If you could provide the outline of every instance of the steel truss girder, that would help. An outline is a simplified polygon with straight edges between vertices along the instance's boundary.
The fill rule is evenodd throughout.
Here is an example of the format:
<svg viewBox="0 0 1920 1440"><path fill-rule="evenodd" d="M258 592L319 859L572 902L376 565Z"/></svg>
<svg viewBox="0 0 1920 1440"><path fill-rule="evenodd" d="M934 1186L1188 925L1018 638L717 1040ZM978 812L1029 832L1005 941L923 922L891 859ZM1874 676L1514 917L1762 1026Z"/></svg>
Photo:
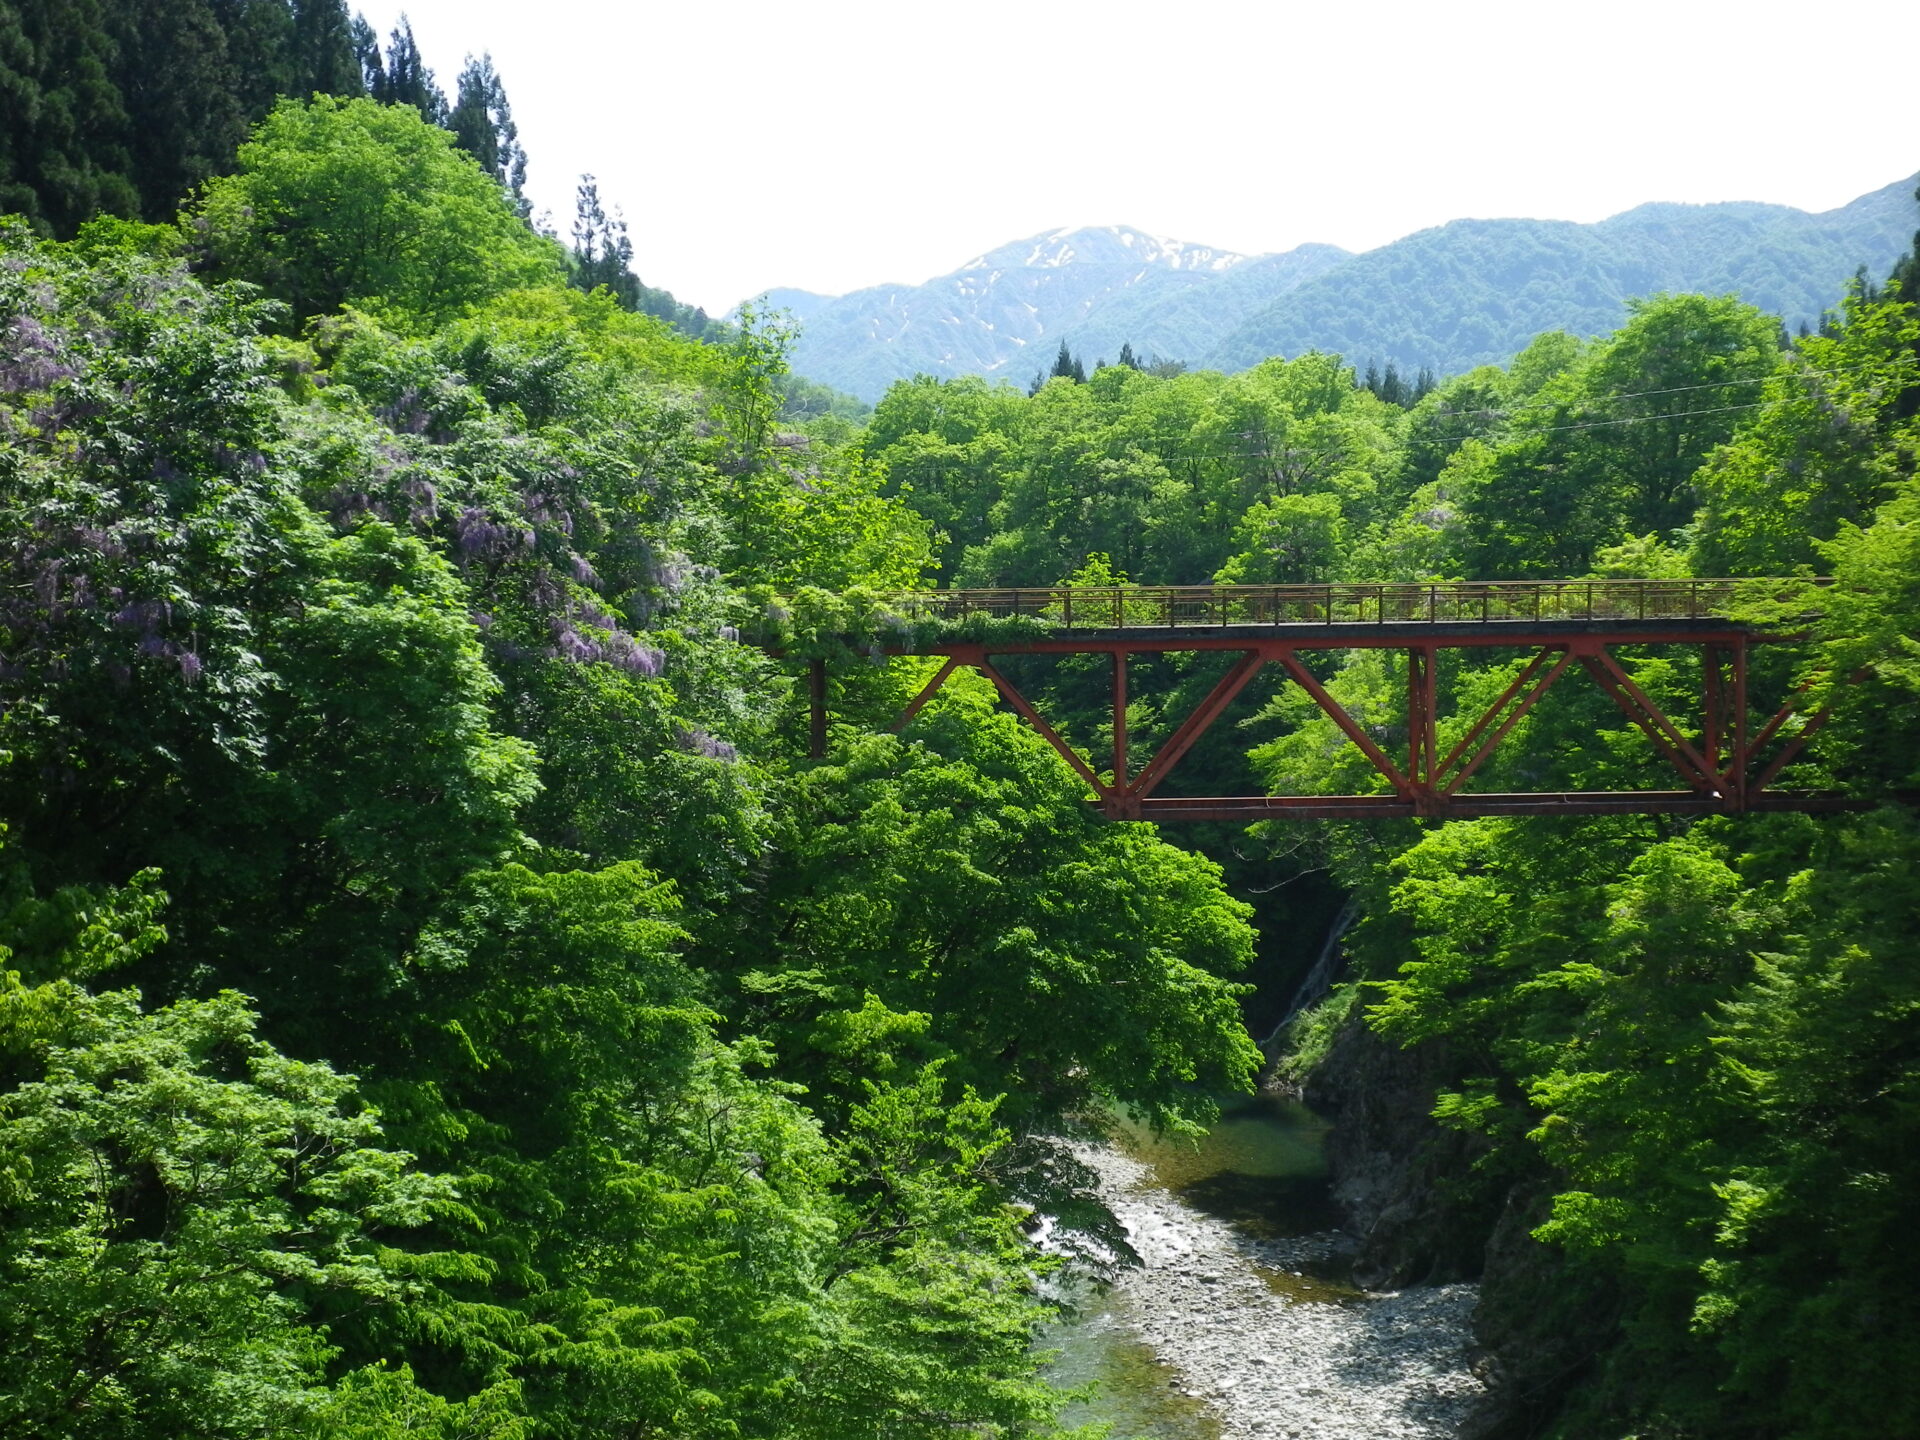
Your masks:
<svg viewBox="0 0 1920 1440"><path fill-rule="evenodd" d="M1795 734L1762 766L1760 754L1798 713L1796 694L1749 739L1747 664L1750 645L1776 639L1729 628L1673 630L1635 625L1611 632L1551 630L1525 633L1374 636L1361 645L1350 639L1108 636L944 645L926 653L944 661L892 728L901 731L961 666L981 672L1089 786L1102 813L1113 819L1188 820L1391 817L1461 818L1507 814L1722 813L1767 810L1823 811L1856 807L1848 797L1813 792L1775 792L1768 788L1828 718L1830 706L1806 716ZM1161 797L1154 791L1263 668L1277 663L1364 755L1389 788L1383 795ZM1537 702L1575 664L1585 671L1673 766L1686 789L1673 791L1488 794L1465 792L1463 787ZM1060 736L989 657L998 654L1110 654L1112 665L1112 768L1104 777ZM1130 775L1126 721L1128 655L1202 650L1238 651L1236 661L1137 774ZM1407 651L1406 762L1400 765L1303 664L1299 651L1387 647ZM1534 648L1528 663L1443 757L1438 753L1437 652L1443 648ZM1702 647L1702 714L1698 744L1628 675L1611 651L1618 644L1688 644Z"/></svg>

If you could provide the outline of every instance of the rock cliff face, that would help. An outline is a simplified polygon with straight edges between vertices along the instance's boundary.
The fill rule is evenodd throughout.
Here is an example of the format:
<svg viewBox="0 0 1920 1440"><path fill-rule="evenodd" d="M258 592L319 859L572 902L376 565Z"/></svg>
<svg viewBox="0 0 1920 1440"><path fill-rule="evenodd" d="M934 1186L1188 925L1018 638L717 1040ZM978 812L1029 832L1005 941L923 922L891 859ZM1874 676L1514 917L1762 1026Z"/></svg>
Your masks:
<svg viewBox="0 0 1920 1440"><path fill-rule="evenodd" d="M1555 1413L1615 1324L1613 1296L1597 1292L1575 1293L1554 1252L1532 1239L1531 1232L1545 1217L1550 1189L1544 1174L1499 1172L1485 1140L1439 1126L1430 1116L1436 1092L1455 1078L1450 1056L1442 1046L1395 1049L1372 1034L1357 1018L1346 1026L1304 1088L1306 1102L1334 1123L1327 1145L1335 1195L1361 1245L1354 1277L1363 1285L1379 1288L1477 1278L1481 1285L1473 1332L1481 1350L1473 1371L1487 1386L1457 1431L1462 1440L1530 1440Z"/></svg>
<svg viewBox="0 0 1920 1440"><path fill-rule="evenodd" d="M1472 1324L1483 1353L1474 1371L1488 1387L1460 1429L1460 1440L1532 1440L1556 1414L1570 1389L1588 1373L1592 1360L1615 1328L1616 1312L1611 1294L1577 1290L1551 1251L1532 1239L1530 1231L1546 1218L1548 1193L1543 1185L1522 1182L1509 1187L1485 1245L1480 1300Z"/></svg>
<svg viewBox="0 0 1920 1440"><path fill-rule="evenodd" d="M1447 1055L1438 1047L1395 1048L1378 1039L1356 1018L1341 1031L1324 1062L1310 1075L1303 1098L1334 1123L1327 1145L1335 1195L1362 1245L1355 1277L1361 1284L1380 1288L1476 1277L1481 1273L1487 1240L1498 1215L1498 1202L1485 1194L1473 1167L1488 1150L1481 1138L1442 1128L1430 1117L1436 1091L1451 1076Z"/></svg>

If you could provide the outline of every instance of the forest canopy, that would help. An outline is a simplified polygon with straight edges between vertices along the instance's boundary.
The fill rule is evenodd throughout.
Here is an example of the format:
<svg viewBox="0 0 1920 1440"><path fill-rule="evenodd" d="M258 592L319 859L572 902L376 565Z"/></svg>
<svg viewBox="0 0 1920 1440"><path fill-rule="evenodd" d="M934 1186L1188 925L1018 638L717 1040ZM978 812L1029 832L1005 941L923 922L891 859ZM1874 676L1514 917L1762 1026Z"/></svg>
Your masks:
<svg viewBox="0 0 1920 1440"><path fill-rule="evenodd" d="M1350 975L1295 1037L1346 1027L1416 1056L1454 1172L1434 1201L1470 1252L1520 1255L1486 1277L1482 1340L1509 1360L1535 1434L1847 1437L1920 1431L1914 1316L1916 832L1906 803L1920 771L1919 267L1859 287L1826 333L1797 340L1731 296L1652 294L1608 337L1540 336L1512 362L1396 389L1328 353L1268 359L1239 374L1084 363L1024 389L925 377L896 384L867 417L786 371L790 332L776 315L715 327L633 276L624 227L586 180L572 247L531 226L500 72L477 59L448 100L403 29L383 48L335 2L120 6L36 0L10 5L0 335L0 1433L42 1436L1035 1437L1070 1435L1033 1338L1058 1305L1026 1229L1040 1211L1115 1238L1059 1140L1122 1116L1189 1134L1257 1078L1251 1008L1297 979L1332 907L1356 905ZM1758 693L1851 689L1797 772L1864 802L1850 814L1325 825L1289 834L1104 823L1054 749L964 677L891 734L933 664L854 644L817 619L925 585L1809 574L1837 582L1802 650L1756 668ZM1348 783L1341 735L1269 678L1189 758L1182 783L1306 795ZM1498 760L1512 782L1559 789L1636 784L1654 762L1603 696L1567 691L1529 715ZM1068 739L1093 754L1108 740L1098 674L1066 662L1028 679ZM1213 682L1189 656L1141 663L1129 723L1152 738ZM128 46L166 44L223 99L188 118L127 83ZM1406 680L1380 652L1329 653L1322 678L1355 712L1386 716ZM1656 697L1697 694L1699 671L1651 650L1624 659ZM1498 691L1518 662L1495 652L1447 677L1451 695ZM836 721L811 754L804 659L822 662Z"/></svg>
<svg viewBox="0 0 1920 1440"><path fill-rule="evenodd" d="M1061 1398L1036 1380L1027 1337L1046 1311L1020 1230L1024 1146L1083 1106L1119 1105L1171 1126L1206 1117L1215 1091L1247 1085L1255 1058L1233 1003L1251 932L1213 864L1151 836L1103 829L1036 740L959 693L915 740L805 766L792 677L735 638L754 584L909 584L926 532L853 450L778 430L780 349L761 331L706 345L571 286L557 247L525 230L503 189L413 109L324 99L278 107L172 232L99 222L65 245L5 229L5 717L5 1101L0 1101L6 1429L35 1433L597 1434L614 1425L688 1434L1051 1433ZM959 935L912 907L870 903L902 877L874 842L899 804L927 817L914 853L952 899ZM1126 916L1090 902L1087 885L1131 872L1167 898L1158 914ZM1135 989L1088 991L1072 1024L1053 1001L1124 967ZM989 982L1008 994L993 1016L966 997Z"/></svg>

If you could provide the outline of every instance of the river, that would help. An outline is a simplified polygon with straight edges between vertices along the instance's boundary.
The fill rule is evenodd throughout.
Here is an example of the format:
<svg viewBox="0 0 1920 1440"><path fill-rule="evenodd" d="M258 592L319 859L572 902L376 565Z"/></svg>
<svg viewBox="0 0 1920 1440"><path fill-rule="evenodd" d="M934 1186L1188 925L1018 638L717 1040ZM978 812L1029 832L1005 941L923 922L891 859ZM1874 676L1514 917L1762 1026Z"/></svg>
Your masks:
<svg viewBox="0 0 1920 1440"><path fill-rule="evenodd" d="M1110 1286L1083 1276L1065 1282L1075 1310L1042 1338L1059 1356L1048 1372L1057 1385L1096 1387L1092 1398L1069 1407L1067 1420L1113 1422L1115 1440L1281 1440L1434 1440L1452 1435L1481 1386L1470 1372L1472 1285L1455 1285L1379 1293L1356 1289L1349 1276L1352 1245L1329 1198L1323 1147L1326 1125L1299 1104L1264 1095L1232 1103L1200 1143L1156 1138L1125 1126L1110 1146L1077 1145L1076 1154L1100 1175L1103 1195L1145 1263L1119 1272Z"/></svg>

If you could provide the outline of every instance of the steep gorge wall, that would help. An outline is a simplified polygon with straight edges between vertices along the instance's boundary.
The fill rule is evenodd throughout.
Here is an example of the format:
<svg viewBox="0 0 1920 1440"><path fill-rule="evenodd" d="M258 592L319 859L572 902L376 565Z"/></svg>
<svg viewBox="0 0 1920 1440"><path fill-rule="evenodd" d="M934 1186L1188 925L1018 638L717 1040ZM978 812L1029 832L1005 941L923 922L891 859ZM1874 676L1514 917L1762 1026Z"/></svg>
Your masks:
<svg viewBox="0 0 1920 1440"><path fill-rule="evenodd" d="M1333 1123L1327 1150L1335 1195L1361 1245L1354 1278L1368 1288L1387 1289L1476 1278L1482 1286L1473 1328L1482 1351L1474 1371L1490 1388L1459 1431L1463 1440L1530 1440L1543 1432L1615 1328L1613 1297L1581 1289L1563 1270L1555 1253L1530 1235L1543 1219L1550 1190L1543 1174L1504 1169L1486 1138L1442 1126L1432 1116L1436 1093L1456 1078L1454 1058L1441 1043L1399 1049L1370 1032L1356 1010L1303 1086L1303 1099Z"/></svg>

